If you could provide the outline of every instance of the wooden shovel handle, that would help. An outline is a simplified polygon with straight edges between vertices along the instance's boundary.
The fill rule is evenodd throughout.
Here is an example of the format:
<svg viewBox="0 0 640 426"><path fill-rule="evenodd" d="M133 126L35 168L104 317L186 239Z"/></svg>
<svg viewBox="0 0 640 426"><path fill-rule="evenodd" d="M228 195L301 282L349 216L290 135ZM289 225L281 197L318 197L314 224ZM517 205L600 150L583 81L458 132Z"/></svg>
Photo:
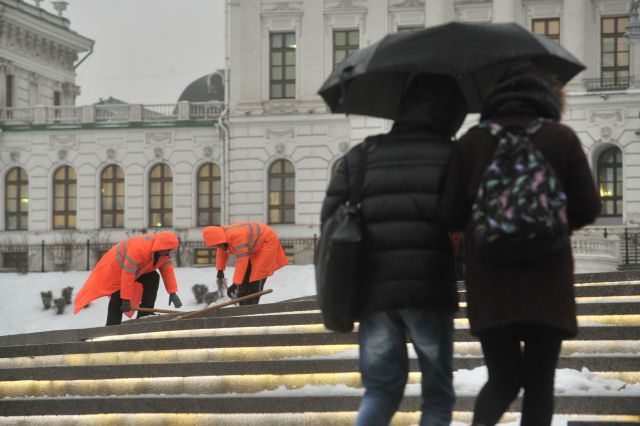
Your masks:
<svg viewBox="0 0 640 426"><path fill-rule="evenodd" d="M137 308L133 308L130 310L134 311L147 312L160 313L164 313L171 314L173 313L184 314L188 312L182 311L165 309L147 308L143 307L139 307Z"/></svg>
<svg viewBox="0 0 640 426"><path fill-rule="evenodd" d="M211 312L226 306L238 303L244 301L249 300L273 292L273 289L268 289L263 291L227 301L216 305L205 308L200 310L187 313L170 319L171 320L186 319L200 316L206 313Z"/></svg>

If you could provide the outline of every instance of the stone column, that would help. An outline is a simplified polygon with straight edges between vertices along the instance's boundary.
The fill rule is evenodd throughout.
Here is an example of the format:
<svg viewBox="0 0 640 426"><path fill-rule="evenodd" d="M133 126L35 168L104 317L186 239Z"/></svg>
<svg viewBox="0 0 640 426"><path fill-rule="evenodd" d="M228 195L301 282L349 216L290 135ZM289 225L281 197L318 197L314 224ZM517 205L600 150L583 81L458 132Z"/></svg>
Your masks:
<svg viewBox="0 0 640 426"><path fill-rule="evenodd" d="M454 20L454 2L450 0L425 0L425 26L428 27L439 25Z"/></svg>
<svg viewBox="0 0 640 426"><path fill-rule="evenodd" d="M563 0L563 4L561 22L561 44L577 58L588 66L590 65L587 60L585 40L587 39L587 10L590 6L589 3L582 0ZM583 72L572 80L566 87L567 91L578 90L582 90L584 87L582 80L585 76Z"/></svg>
<svg viewBox="0 0 640 426"><path fill-rule="evenodd" d="M366 14L366 21L364 41L362 48L378 41L388 33L389 29L389 11L388 13L389 4L388 0L368 0L368 10Z"/></svg>
<svg viewBox="0 0 640 426"><path fill-rule="evenodd" d="M299 92L301 101L318 101L317 91L324 81L323 55L319 54L323 49L325 40L324 33L324 16L323 12L324 2L313 0L303 0L303 7L304 13L302 17L301 28L301 37L304 41L305 48L300 50L300 87ZM331 43L332 37L328 37L328 42Z"/></svg>
<svg viewBox="0 0 640 426"><path fill-rule="evenodd" d="M493 0L493 23L502 23L513 22L522 23L522 0Z"/></svg>

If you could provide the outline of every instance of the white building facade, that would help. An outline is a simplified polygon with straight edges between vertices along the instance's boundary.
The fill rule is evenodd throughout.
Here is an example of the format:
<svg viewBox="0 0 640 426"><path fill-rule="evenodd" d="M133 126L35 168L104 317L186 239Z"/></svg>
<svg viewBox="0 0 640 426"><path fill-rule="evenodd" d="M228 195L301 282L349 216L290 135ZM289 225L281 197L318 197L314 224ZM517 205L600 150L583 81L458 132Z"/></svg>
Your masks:
<svg viewBox="0 0 640 426"><path fill-rule="evenodd" d="M249 220L271 223L282 239L304 243L286 246L293 261L310 262L314 236L319 233L319 212L333 168L348 149L368 135L388 131L391 122L379 119L329 114L317 91L336 63L352 51L375 42L388 33L436 25L453 20L468 22L515 22L559 41L589 67L568 85L568 109L563 120L577 131L594 172L606 208L597 225L612 228L640 223L640 42L632 43L626 38L635 22L629 14L639 1L619 0L227 0L227 104L183 102L172 106L134 105L74 106L74 74L69 65L78 62L76 55L91 50L92 42L70 31L65 19L40 11L21 0L0 0L0 35L8 22L20 26L32 18L38 27L62 31L71 63L52 67L68 79L54 80L50 72L37 97L29 95L30 83L18 83L18 89L9 86L8 74L41 75L36 64L23 63L24 73L4 72L0 97L0 184L5 193L0 202L0 245L58 243L69 239L114 242L123 236L143 229L168 228L177 230L183 241L198 242L203 225ZM8 43L0 40L0 60L16 68L22 57L33 58L36 43ZM197 263L206 252L185 249L183 263ZM38 270L52 260L34 254L28 268ZM614 248L600 244L579 244L614 253ZM19 94L7 102L7 90ZM61 89L61 95L53 95L49 87ZM83 267L86 256L77 254Z"/></svg>

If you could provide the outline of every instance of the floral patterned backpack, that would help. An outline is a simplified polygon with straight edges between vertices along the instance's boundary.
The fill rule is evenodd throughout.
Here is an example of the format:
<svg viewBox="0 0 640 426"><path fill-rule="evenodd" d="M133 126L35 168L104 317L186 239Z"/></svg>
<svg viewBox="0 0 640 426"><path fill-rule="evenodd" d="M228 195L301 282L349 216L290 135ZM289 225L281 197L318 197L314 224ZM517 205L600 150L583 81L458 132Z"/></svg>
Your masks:
<svg viewBox="0 0 640 426"><path fill-rule="evenodd" d="M474 242L480 256L487 260L502 263L514 263L534 261L546 257L567 246L569 242L569 230L567 218L567 197L552 167L531 141L532 136L546 123L552 120L539 118L531 122L527 127L517 126L503 127L495 122L483 121L477 127L486 130L499 141L490 164L484 173L472 210L471 225Z"/></svg>

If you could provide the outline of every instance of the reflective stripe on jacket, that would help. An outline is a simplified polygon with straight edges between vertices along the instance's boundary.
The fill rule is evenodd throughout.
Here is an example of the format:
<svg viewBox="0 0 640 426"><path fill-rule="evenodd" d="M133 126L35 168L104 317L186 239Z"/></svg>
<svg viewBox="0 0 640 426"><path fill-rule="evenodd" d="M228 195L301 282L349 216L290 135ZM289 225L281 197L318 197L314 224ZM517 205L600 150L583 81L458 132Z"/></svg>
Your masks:
<svg viewBox="0 0 640 426"><path fill-rule="evenodd" d="M233 283L238 285L242 284L249 262L251 262L251 273L248 281L252 282L272 276L275 271L289 263L275 231L268 225L256 222L240 222L222 227L228 246L227 250L218 249L216 255L216 266L218 270L225 270L229 254L236 254L236 264Z"/></svg>
<svg viewBox="0 0 640 426"><path fill-rule="evenodd" d="M179 241L173 232L161 232L156 234L137 235L126 239L115 245L102 257L75 298L74 304L76 313L93 300L103 296L109 296L120 289L120 297L131 301L131 307L139 306L142 294L142 285L135 280L142 275L158 269L162 277L167 292L172 293L178 290L172 262L169 256L160 256L154 265L154 253L158 251L176 249ZM134 313L130 310L129 317Z"/></svg>

